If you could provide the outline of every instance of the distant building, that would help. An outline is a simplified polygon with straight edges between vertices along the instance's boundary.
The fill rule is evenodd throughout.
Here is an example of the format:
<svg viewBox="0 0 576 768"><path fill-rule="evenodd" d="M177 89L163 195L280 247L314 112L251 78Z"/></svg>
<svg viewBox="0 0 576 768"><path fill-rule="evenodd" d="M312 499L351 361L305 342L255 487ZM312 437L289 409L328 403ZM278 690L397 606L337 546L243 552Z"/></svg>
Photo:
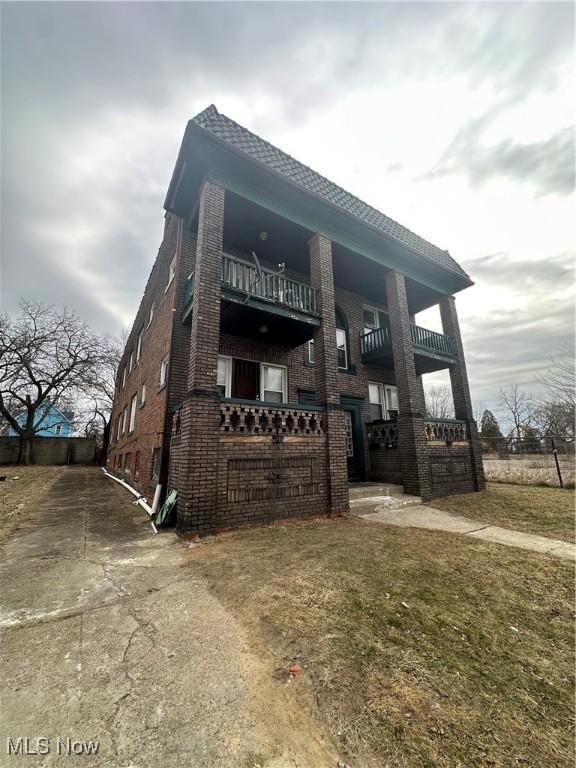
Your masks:
<svg viewBox="0 0 576 768"><path fill-rule="evenodd" d="M63 411L51 403L48 403L36 412L34 424L35 430L35 437L70 437L72 428L72 424L73 414L68 411ZM19 425L24 426L27 416L24 410L15 418ZM8 433L9 436L17 436L16 432L13 428L9 428Z"/></svg>
<svg viewBox="0 0 576 768"><path fill-rule="evenodd" d="M142 493L153 497L157 483L178 493L177 532L185 538L286 518L349 514L349 482L402 483L406 491L427 500L440 495L484 489L480 443L473 414L454 295L474 283L448 252L434 246L210 107L189 122L165 203L165 233L118 370L107 467L127 479ZM427 419L422 374L449 370L456 419ZM415 314L438 305L443 334L415 325Z"/></svg>

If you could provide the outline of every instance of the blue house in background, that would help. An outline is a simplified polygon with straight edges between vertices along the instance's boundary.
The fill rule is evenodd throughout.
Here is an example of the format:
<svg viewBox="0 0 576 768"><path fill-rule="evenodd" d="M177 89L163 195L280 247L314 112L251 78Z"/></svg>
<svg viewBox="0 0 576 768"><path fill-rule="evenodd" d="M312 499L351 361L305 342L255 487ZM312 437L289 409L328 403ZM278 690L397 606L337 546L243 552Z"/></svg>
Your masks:
<svg viewBox="0 0 576 768"><path fill-rule="evenodd" d="M37 430L34 437L69 437L71 432L73 415L69 412L61 410L51 403L48 403L36 412L34 425ZM27 416L26 412L22 412L15 418L19 425L24 425ZM16 431L11 427L8 432L8 436L17 436Z"/></svg>

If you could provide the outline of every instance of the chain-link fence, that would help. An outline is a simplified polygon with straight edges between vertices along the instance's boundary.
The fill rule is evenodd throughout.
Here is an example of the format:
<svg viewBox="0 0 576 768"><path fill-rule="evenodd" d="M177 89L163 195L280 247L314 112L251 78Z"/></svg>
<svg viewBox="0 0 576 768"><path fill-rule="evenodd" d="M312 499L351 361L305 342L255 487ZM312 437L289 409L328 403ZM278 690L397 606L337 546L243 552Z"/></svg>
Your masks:
<svg viewBox="0 0 576 768"><path fill-rule="evenodd" d="M540 485L570 488L575 488L575 442L562 437L530 438L482 438L483 463L486 480L494 482Z"/></svg>

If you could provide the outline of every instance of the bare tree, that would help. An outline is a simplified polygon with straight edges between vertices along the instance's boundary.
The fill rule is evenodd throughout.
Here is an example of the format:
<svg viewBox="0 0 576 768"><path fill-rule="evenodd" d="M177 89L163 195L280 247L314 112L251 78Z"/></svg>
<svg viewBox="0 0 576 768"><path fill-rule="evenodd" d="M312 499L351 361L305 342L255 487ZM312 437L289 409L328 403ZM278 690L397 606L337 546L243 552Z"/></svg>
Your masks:
<svg viewBox="0 0 576 768"><path fill-rule="evenodd" d="M431 418L448 419L454 417L454 410L452 394L450 387L443 385L433 386L428 388L425 394L427 415Z"/></svg>
<svg viewBox="0 0 576 768"><path fill-rule="evenodd" d="M110 420L116 389L116 379L118 368L125 343L122 339L109 336L99 338L99 347L95 366L87 371L77 405L81 418L83 430L86 435L102 435L101 455L105 457L108 449L110 433Z"/></svg>
<svg viewBox="0 0 576 768"><path fill-rule="evenodd" d="M500 390L500 403L502 407L507 413L513 425L510 436L520 438L535 426L537 406L532 395L521 390L518 384L514 384Z"/></svg>
<svg viewBox="0 0 576 768"><path fill-rule="evenodd" d="M576 357L573 343L566 343L558 348L558 352L550 361L550 365L545 375L541 375L537 380L549 390L550 396L546 399L550 402L558 403L573 409L576 407Z"/></svg>
<svg viewBox="0 0 576 768"><path fill-rule="evenodd" d="M30 464L32 440L35 434L43 428L45 419L52 406L66 406L74 399L89 375L96 369L99 359L100 347L98 338L74 312L65 308L60 309L23 299L20 305L21 315L13 321L8 315L0 316L0 414L20 438L19 463Z"/></svg>

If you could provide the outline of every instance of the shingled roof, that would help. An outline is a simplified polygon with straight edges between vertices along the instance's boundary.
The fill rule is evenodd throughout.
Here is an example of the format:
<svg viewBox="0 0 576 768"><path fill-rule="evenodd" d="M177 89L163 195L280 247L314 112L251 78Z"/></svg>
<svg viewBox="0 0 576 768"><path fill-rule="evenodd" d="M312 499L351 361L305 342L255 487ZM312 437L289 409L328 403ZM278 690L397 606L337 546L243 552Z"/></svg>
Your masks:
<svg viewBox="0 0 576 768"><path fill-rule="evenodd" d="M430 261L463 277L468 278L466 273L448 252L437 247L313 170L229 118L219 112L213 104L194 117L191 122L226 144L236 151L247 156L284 177L304 190L317 196L387 236L406 246Z"/></svg>

